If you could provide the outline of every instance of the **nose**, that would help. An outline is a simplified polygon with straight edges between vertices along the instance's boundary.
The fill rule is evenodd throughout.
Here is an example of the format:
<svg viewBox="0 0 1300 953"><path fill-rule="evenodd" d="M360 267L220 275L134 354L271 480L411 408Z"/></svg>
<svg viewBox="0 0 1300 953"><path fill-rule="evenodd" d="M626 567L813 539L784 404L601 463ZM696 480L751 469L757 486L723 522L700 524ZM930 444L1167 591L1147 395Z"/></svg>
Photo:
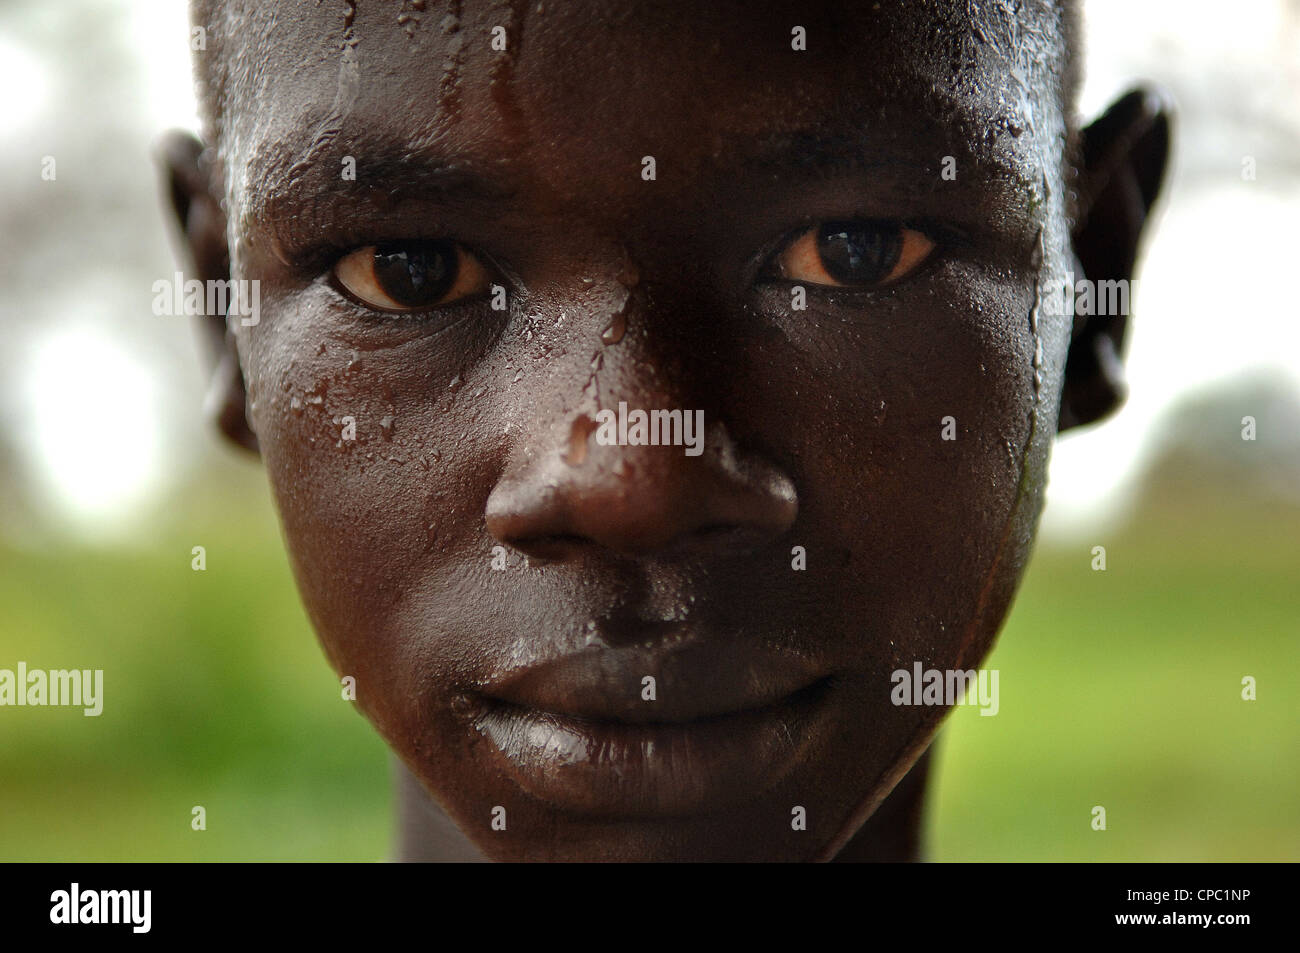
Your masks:
<svg viewBox="0 0 1300 953"><path fill-rule="evenodd" d="M795 484L777 465L736 445L720 421L706 425L702 453L690 455L679 445L655 445L602 442L594 420L582 414L571 424L569 446L553 446L546 452L522 455L509 465L487 500L486 528L498 541L532 557L553 560L573 559L598 550L633 556L676 551L735 550L754 547L779 536L793 525L798 510Z"/></svg>

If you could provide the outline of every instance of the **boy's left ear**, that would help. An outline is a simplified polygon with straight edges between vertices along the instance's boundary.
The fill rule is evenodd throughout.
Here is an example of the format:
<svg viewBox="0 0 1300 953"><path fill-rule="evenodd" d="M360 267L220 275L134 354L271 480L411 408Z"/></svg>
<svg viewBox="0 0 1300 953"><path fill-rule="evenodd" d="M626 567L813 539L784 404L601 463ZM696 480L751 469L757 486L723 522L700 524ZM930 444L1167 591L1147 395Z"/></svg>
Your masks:
<svg viewBox="0 0 1300 953"><path fill-rule="evenodd" d="M212 193L213 182L203 162L204 146L189 132L170 131L160 139L155 149L155 157L161 169L168 202L185 262L186 275L204 281L229 281L229 255L226 234L226 218L219 201ZM246 391L233 336L228 332L225 314L200 317L210 376L205 412L231 442L254 452L258 452L258 441L246 417Z"/></svg>
<svg viewBox="0 0 1300 953"><path fill-rule="evenodd" d="M1094 283L1104 281L1131 281L1149 214L1162 188L1169 160L1172 102L1162 90L1141 87L1126 94L1083 131L1080 154L1078 219L1072 232L1074 252L1083 277ZM1126 390L1120 356L1128 321L1128 314L1076 316L1066 367L1057 432L1097 421L1115 410L1124 401Z"/></svg>

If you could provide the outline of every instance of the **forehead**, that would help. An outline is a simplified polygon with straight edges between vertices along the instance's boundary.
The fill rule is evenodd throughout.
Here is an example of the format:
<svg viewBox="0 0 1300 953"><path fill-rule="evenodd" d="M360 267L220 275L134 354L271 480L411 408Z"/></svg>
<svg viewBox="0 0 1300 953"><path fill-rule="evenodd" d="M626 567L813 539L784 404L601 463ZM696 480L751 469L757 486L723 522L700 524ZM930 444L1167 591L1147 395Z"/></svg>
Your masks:
<svg viewBox="0 0 1300 953"><path fill-rule="evenodd" d="M795 11L762 4L727 2L475 2L326 0L316 5L223 4L209 20L216 39L207 72L218 87L222 148L236 193L265 191L324 158L353 152L379 163L409 154L496 165L503 179L529 176L562 193L600 169L652 154L659 163L690 174L723 166L741 145L760 156L787 147L826 154L876 151L894 160L936 167L944 155L1006 169L1026 180L1041 179L1030 152L1062 134L1061 81L1066 65L1061 9L1053 2L963 4L917 0L824 4Z"/></svg>

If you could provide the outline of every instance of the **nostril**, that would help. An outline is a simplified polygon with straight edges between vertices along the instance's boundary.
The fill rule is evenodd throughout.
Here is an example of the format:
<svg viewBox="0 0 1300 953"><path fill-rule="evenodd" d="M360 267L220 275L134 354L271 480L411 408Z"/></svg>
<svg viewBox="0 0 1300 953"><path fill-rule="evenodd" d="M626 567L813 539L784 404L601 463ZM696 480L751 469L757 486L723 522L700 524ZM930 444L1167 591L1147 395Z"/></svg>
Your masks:
<svg viewBox="0 0 1300 953"><path fill-rule="evenodd" d="M736 532L737 527L727 524L719 523L702 526L698 528L695 533L700 536L714 536Z"/></svg>
<svg viewBox="0 0 1300 953"><path fill-rule="evenodd" d="M680 535L673 542L670 548L683 552L710 551L725 551L735 555L751 551L763 545L770 540L772 534L764 529L756 526L724 523L716 523L701 527Z"/></svg>

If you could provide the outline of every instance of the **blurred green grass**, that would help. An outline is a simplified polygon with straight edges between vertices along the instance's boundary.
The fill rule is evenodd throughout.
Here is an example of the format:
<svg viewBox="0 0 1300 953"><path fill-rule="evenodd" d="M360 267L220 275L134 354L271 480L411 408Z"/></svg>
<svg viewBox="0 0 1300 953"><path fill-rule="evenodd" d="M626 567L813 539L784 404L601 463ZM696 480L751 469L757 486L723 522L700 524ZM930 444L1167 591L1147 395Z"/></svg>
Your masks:
<svg viewBox="0 0 1300 953"><path fill-rule="evenodd" d="M78 709L0 708L0 860L385 860L391 836L386 747L342 695L300 607L264 488L244 479L245 494L225 492L220 506L198 507L185 531L162 519L146 547L129 550L62 547L35 553L0 548L0 595L7 610L0 624L0 666L12 668L20 658L35 668L104 668L104 711L88 718ZM191 548L206 547L206 572L191 570ZM207 830L191 830L191 809L205 807Z"/></svg>
<svg viewBox="0 0 1300 953"><path fill-rule="evenodd" d="M162 519L146 542L129 549L55 545L36 553L0 545L0 667L104 668L104 714L88 719L77 709L0 708L0 860L381 860L388 855L392 828L386 748L341 694L299 605L260 476L253 472L213 500ZM1300 720L1296 720L1300 513L1249 501L1155 496L1122 533L1068 547L1040 548L988 667L1000 669L1000 714L981 718L975 708L957 708L941 734L928 822L928 856L935 860L1300 860ZM1249 673L1258 679L1258 701L1240 701L1240 679ZM1107 546L1107 572L1090 570L1091 545ZM207 547L207 572L189 568L194 544ZM1108 831L1090 829L1092 805L1106 807ZM207 830L191 831L191 807L206 808Z"/></svg>
<svg viewBox="0 0 1300 953"><path fill-rule="evenodd" d="M1066 548L1039 548L997 646L984 665L1000 670L1000 713L983 718L973 706L955 709L940 738L937 787L930 802L929 855L933 860L1193 861L1300 860L1300 724L1296 707L1300 634L1300 520L1295 510L1207 490L1170 495L1156 488L1124 531ZM1257 679L1257 701L1241 700L1241 679L1248 674ZM1107 571L1091 570L1093 545L1106 546ZM1091 829L1093 806L1106 808L1106 831Z"/></svg>

